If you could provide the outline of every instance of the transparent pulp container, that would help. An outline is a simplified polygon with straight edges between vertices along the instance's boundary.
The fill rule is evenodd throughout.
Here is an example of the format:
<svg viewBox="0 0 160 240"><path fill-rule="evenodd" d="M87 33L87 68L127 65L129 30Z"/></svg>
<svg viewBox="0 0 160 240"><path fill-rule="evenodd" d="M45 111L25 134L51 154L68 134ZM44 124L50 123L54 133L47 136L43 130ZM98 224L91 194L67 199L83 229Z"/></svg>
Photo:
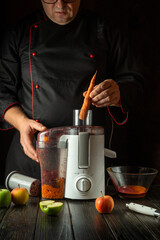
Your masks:
<svg viewBox="0 0 160 240"><path fill-rule="evenodd" d="M58 147L60 135L68 134L69 129L61 128L52 128L38 134L37 139L36 147L38 158L40 163L41 171L41 186L42 198L49 199L62 199L64 195L64 188L66 172L66 164L67 152L66 148L60 148Z"/></svg>

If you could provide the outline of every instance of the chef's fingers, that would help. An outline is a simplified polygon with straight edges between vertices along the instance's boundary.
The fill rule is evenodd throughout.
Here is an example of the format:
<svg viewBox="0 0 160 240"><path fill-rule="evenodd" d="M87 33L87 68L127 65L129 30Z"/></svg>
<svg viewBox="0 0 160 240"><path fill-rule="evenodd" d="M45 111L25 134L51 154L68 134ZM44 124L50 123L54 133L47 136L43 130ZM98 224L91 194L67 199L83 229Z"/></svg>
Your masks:
<svg viewBox="0 0 160 240"><path fill-rule="evenodd" d="M47 129L46 126L45 126L41 123L38 122L34 120L30 120L29 124L32 130L33 128L34 132L38 131L42 132L40 131L43 131Z"/></svg>
<svg viewBox="0 0 160 240"><path fill-rule="evenodd" d="M32 134L30 133L29 135L28 132L25 132L22 136L21 134L20 141L20 142L23 148L24 153L30 158L38 162L38 159L35 148L33 146L33 137L34 133Z"/></svg>
<svg viewBox="0 0 160 240"><path fill-rule="evenodd" d="M99 107L103 108L101 107L114 106L119 106L118 102L119 104L119 98L117 97L111 96L109 99L108 97L105 99L103 99L97 102L93 103L91 103L95 106L101 108Z"/></svg>
<svg viewBox="0 0 160 240"><path fill-rule="evenodd" d="M29 142L26 142L22 145L24 152L27 156L33 160L37 161L38 162L39 162L38 159L36 151L34 147L33 146L32 142L28 141Z"/></svg>
<svg viewBox="0 0 160 240"><path fill-rule="evenodd" d="M92 102L95 103L99 101L104 100L110 101L110 100L112 97L112 95L116 94L114 89L112 88L108 88L110 89L107 89L101 92L94 97L92 98Z"/></svg>
<svg viewBox="0 0 160 240"><path fill-rule="evenodd" d="M116 84L114 80L110 79L107 79L105 80L99 84L95 86L94 87L91 93L90 92L90 96L92 99L105 90L105 92L108 88L108 95L111 90L110 91L111 86L113 89L113 85ZM85 97L87 92L86 90L83 94L84 98Z"/></svg>
<svg viewBox="0 0 160 240"><path fill-rule="evenodd" d="M95 105L95 104L97 105L106 104L106 106L113 105L117 105L117 107L120 101L120 92L118 91L110 91L109 95L107 91L105 91L103 92L93 99L92 100L92 104Z"/></svg>
<svg viewBox="0 0 160 240"><path fill-rule="evenodd" d="M116 81L111 80L111 81L106 80L102 83L104 84L100 84L95 87L95 89L94 93L90 96L95 96L93 97L92 98L92 104L96 106L102 107L107 106L119 106L120 102L120 92L119 87L117 83L114 82ZM93 94L97 93L96 95Z"/></svg>
<svg viewBox="0 0 160 240"><path fill-rule="evenodd" d="M92 99L105 90L110 88L115 83L114 80L110 79L107 79L105 80L99 84L95 86L91 93L90 92L90 96Z"/></svg>
<svg viewBox="0 0 160 240"><path fill-rule="evenodd" d="M40 131L42 131L46 129L46 127L42 124L33 120L29 119L26 122L25 126L20 132L20 142L23 148L25 154L32 159L38 162L38 159L35 148L33 146L33 141L35 132Z"/></svg>
<svg viewBox="0 0 160 240"><path fill-rule="evenodd" d="M86 90L83 94L83 97L85 97L87 93L87 92Z"/></svg>

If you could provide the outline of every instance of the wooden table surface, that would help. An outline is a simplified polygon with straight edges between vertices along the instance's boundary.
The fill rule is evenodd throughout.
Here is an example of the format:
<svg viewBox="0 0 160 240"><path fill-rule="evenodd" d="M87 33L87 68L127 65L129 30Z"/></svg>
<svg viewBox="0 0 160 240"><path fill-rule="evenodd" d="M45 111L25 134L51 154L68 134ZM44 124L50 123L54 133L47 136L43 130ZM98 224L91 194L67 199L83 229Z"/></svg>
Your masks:
<svg viewBox="0 0 160 240"><path fill-rule="evenodd" d="M41 212L39 205L40 198L36 197L30 197L26 205L18 207L11 203L10 207L6 208L0 208L0 240L30 240L34 239L39 240L50 240L54 239L70 240L74 239L79 240L102 240L110 239L108 240L117 239L142 240L146 239L150 240L155 239L160 240L160 219L150 216L148 216L133 212L126 208L125 204L131 202L138 203L160 209L160 186L152 186L146 197L140 199L124 200L119 198L115 193L113 188L108 190L108 194L112 194L115 204L113 211L109 214L99 214L95 208L94 200L85 201L63 200L64 205L62 210L58 216L48 216Z"/></svg>

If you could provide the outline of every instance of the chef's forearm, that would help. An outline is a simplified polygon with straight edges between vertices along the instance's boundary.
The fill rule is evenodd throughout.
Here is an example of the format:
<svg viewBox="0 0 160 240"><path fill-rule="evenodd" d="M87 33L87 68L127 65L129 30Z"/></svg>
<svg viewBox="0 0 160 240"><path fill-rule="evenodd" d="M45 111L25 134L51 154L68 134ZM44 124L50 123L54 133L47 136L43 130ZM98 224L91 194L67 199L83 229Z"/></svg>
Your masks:
<svg viewBox="0 0 160 240"><path fill-rule="evenodd" d="M21 108L21 107L16 105L16 106L11 107L8 109L7 110L4 115L4 120L6 121L18 130L20 131L23 127L24 125L25 127L25 123L28 118L25 114Z"/></svg>

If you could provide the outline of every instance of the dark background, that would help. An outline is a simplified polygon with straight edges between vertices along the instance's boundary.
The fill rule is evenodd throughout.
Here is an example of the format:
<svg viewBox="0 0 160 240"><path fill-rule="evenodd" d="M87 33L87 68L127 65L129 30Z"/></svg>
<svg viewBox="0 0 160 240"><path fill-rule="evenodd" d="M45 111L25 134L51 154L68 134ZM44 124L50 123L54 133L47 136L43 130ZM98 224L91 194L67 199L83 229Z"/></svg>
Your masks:
<svg viewBox="0 0 160 240"><path fill-rule="evenodd" d="M150 1L142 0L114 0L110 1L106 0L84 0L84 6L92 11L109 18L113 25L119 28L127 38L131 48L135 54L137 59L141 64L141 70L145 78L145 84L144 99L136 108L134 113L130 115L127 124L124 126L115 126L112 142L112 149L116 149L118 156L117 160L110 161L109 164L125 164L149 166L156 168L160 171L160 105L160 30L159 26L160 22L160 17L159 13L160 7L160 0L154 0ZM0 23L1 33L3 33L4 29L7 25L12 23L29 13L35 10L40 4L40 0L3 0L1 4L0 13L1 20ZM4 182L4 170L6 154L12 137L13 131L0 131L0 184ZM160 176L159 174L155 182L156 183L160 183Z"/></svg>

